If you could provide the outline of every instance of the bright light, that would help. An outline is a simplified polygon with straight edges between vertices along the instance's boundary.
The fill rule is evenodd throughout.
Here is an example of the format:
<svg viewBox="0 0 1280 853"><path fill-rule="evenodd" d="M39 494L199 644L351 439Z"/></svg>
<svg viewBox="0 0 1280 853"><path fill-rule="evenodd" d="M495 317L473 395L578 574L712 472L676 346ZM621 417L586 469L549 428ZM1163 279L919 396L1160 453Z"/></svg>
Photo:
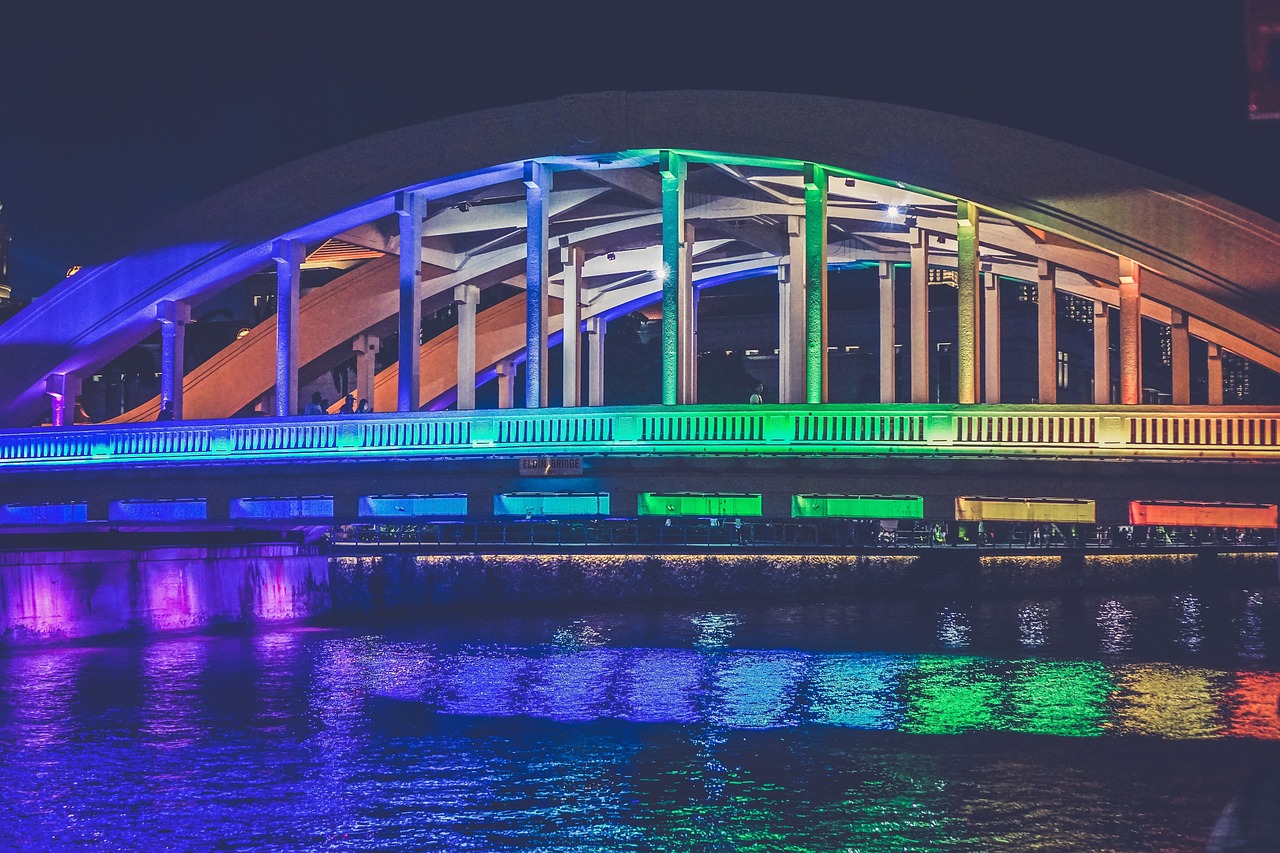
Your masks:
<svg viewBox="0 0 1280 853"><path fill-rule="evenodd" d="M887 207L886 214L887 219L894 222L901 221L904 217L904 211L899 205L891 205Z"/></svg>

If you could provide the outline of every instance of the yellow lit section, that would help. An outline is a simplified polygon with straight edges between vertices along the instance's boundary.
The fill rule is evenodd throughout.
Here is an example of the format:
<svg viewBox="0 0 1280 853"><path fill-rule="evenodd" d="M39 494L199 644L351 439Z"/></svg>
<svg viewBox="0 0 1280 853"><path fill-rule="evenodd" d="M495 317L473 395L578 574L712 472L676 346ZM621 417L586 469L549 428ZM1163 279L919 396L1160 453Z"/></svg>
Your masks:
<svg viewBox="0 0 1280 853"><path fill-rule="evenodd" d="M1078 499L1036 498L956 497L956 521L1048 522L1092 524L1096 521L1095 501Z"/></svg>
<svg viewBox="0 0 1280 853"><path fill-rule="evenodd" d="M1214 681L1226 680L1226 673L1166 664L1139 664L1119 667L1116 672L1116 692L1113 697L1112 727L1123 733L1164 737L1174 739L1213 738L1223 731L1223 721L1218 711Z"/></svg>

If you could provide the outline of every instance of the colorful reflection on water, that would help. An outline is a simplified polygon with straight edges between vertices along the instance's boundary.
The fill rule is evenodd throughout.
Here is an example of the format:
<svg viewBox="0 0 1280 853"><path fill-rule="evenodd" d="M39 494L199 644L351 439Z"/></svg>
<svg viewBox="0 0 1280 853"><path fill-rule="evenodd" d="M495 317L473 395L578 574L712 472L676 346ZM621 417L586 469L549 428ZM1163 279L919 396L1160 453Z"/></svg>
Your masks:
<svg viewBox="0 0 1280 853"><path fill-rule="evenodd" d="M608 851L1201 850L1215 819L1245 772L1280 756L1280 590L1231 597L1121 596L1068 600L914 603L912 619L893 604L815 605L555 616L459 617L440 624L372 631L289 630L250 636L189 636L133 645L52 649L0 655L0 845L0 849Z"/></svg>

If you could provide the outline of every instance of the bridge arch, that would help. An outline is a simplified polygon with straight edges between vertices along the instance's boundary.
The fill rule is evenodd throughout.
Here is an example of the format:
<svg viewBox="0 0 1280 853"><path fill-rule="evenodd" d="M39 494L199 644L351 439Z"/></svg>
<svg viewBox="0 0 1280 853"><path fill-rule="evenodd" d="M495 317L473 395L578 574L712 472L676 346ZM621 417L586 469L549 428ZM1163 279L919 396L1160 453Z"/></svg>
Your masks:
<svg viewBox="0 0 1280 853"><path fill-rule="evenodd" d="M0 380L0 420L27 424L42 407L52 379L82 375L153 332L161 303L199 303L248 275L271 266L282 241L313 245L335 236L398 255L398 234L384 226L406 192L425 200L422 261L435 272L423 293L427 298L460 286L523 282L528 204L509 193L528 181L525 164L533 162L556 173L547 213L551 233L595 253L587 262L635 253L643 271L656 269L650 256L673 240L663 235L662 178L668 151L699 172L690 182L682 216L698 223L691 252L704 256L696 273L713 281L716 267L773 269L796 254L786 232L807 210L808 164L823 172L827 263L912 262L911 243L921 233L934 262L962 267L977 258L962 255L965 221L953 209L970 204L982 224L976 252L991 273L1032 280L1052 270L1053 287L1107 304L1120 304L1124 284L1142 278L1131 309L1274 368L1280 367L1280 225L1165 177L1056 142L970 120L889 105L802 96L746 93L680 92L581 96L430 122L324 152L222 193L155 232L141 248L122 259L74 275L0 329L9 369ZM304 312L299 356L306 360L334 350L354 326L372 327L398 312L395 288L375 287L377 270L396 266L389 260L354 271L347 288L363 281L369 296L343 324L309 322ZM608 275L587 315L622 297L604 294L624 289L632 302L654 298L659 281ZM219 356L208 374L267 350L273 331L265 327Z"/></svg>

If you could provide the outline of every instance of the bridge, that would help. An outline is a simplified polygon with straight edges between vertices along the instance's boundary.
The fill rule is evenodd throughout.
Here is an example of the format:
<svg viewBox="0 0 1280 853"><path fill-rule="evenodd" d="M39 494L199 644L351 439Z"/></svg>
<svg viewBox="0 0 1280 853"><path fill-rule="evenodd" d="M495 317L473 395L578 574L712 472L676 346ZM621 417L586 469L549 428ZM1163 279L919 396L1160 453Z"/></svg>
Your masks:
<svg viewBox="0 0 1280 853"><path fill-rule="evenodd" d="M1274 530L1278 407L1229 404L1239 364L1280 373L1280 224L1172 180L1071 146L968 120L894 106L785 95L680 92L583 96L430 122L325 152L228 191L158 229L123 258L79 271L0 327L6 369L0 377L0 535L67 531L276 529L406 520L743 518L942 523L1198 526ZM766 332L751 364L770 401L752 405L698 379L731 323L701 310L713 295L748 280ZM152 340L159 354L158 393L90 425L76 423L77 403L112 360ZM653 389L611 387L605 356L609 324L639 312L658 342ZM188 366L183 340L202 309L251 295L269 310L212 357ZM353 397L371 402L370 414L304 414L306 389L337 373L354 373ZM847 364L856 312L874 316L874 391L850 391ZM1035 312L1025 369L1008 350L1013 301ZM1019 387L1008 375L1014 366L1033 378Z"/></svg>

